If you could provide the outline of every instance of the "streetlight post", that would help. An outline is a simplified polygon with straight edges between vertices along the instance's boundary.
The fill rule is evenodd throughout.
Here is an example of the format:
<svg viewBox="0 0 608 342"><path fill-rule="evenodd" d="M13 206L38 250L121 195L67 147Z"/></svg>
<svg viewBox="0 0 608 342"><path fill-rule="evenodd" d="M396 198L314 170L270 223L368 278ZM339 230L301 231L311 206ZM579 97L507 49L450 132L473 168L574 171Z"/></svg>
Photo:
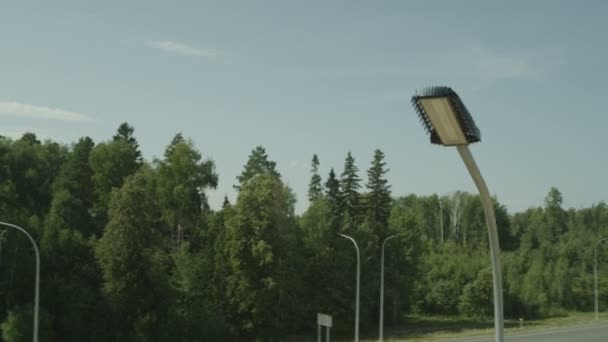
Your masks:
<svg viewBox="0 0 608 342"><path fill-rule="evenodd" d="M383 330L384 308L384 266L385 246L387 241L402 234L396 234L391 236L390 236L385 239L382 244L381 253L381 262L380 285L380 301L379 324L379 341L382 342L383 340Z"/></svg>
<svg viewBox="0 0 608 342"><path fill-rule="evenodd" d="M360 285L360 255L358 246L355 240L351 237L344 234L338 233L338 235L343 237L351 241L354 245L356 250L357 262L356 285L356 301L355 324L355 337L354 341L359 342L359 307Z"/></svg>
<svg viewBox="0 0 608 342"><path fill-rule="evenodd" d="M468 148L469 144L481 141L481 134L466 107L457 94L450 87L431 87L412 97L412 103L431 138L431 143L446 146L456 146L460 155L472 178L479 192L485 216L488 232L493 274L494 309L495 331L495 342L504 342L504 318L502 282L502 265L501 267L499 241L493 204L488 188Z"/></svg>
<svg viewBox="0 0 608 342"><path fill-rule="evenodd" d="M1 232L0 233L0 259L1 257L2 244L3 242L4 236L8 230L6 229Z"/></svg>
<svg viewBox="0 0 608 342"><path fill-rule="evenodd" d="M595 319L599 321L599 311L598 290L598 271L597 252L597 248L600 242L601 242L608 239L608 238L603 238L598 240L595 244L594 249L594 293L595 313Z"/></svg>
<svg viewBox="0 0 608 342"><path fill-rule="evenodd" d="M0 221L0 225L3 225L12 228L14 228L25 234L31 242L34 248L36 260L35 290L34 305L33 331L33 342L38 342L38 328L39 306L39 295L40 273L40 257L38 248L34 240L28 232L24 229L16 225Z"/></svg>

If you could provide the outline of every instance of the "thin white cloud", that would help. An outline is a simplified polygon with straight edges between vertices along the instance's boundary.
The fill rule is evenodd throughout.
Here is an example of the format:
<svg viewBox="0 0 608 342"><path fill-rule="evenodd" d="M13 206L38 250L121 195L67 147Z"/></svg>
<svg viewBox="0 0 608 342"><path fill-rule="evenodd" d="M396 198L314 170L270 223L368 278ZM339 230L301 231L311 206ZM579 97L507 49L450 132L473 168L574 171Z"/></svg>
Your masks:
<svg viewBox="0 0 608 342"><path fill-rule="evenodd" d="M531 59L525 54L516 51L512 51L508 53L500 53L490 49L479 43L470 43L465 45L463 49L446 54L447 58L444 62L453 67L456 75L462 78L471 77L485 81L495 81L513 79L534 78L539 76L540 70L533 65Z"/></svg>
<svg viewBox="0 0 608 342"><path fill-rule="evenodd" d="M98 121L94 119L79 113L56 108L52 108L44 106L39 106L11 101L0 101L0 115L26 118L30 118L61 121L72 122L95 122Z"/></svg>
<svg viewBox="0 0 608 342"><path fill-rule="evenodd" d="M285 66L278 71L295 73L297 77L308 79L352 79L378 78L394 80L406 80L416 83L430 84L439 82L439 84L469 83L481 86L486 86L490 83L509 80L517 80L536 79L540 78L560 65L561 59L559 51L549 54L553 57L549 62L545 57L545 50L519 49L496 49L476 41L466 41L454 46L444 47L423 52L402 63L384 64L368 64L356 65L346 64L320 68L314 67L304 67L295 69Z"/></svg>
<svg viewBox="0 0 608 342"><path fill-rule="evenodd" d="M147 46L167 52L172 53L189 56L204 57L215 57L218 53L218 51L214 49L203 49L190 46L182 43L171 41L164 40L162 41L150 41L146 43Z"/></svg>

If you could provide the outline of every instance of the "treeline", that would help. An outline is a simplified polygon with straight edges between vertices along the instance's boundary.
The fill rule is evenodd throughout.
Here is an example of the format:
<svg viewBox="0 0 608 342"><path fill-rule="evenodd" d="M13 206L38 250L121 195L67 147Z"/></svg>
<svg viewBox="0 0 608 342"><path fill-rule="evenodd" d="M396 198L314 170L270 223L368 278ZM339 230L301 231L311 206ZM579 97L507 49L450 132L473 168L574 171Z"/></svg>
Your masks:
<svg viewBox="0 0 608 342"><path fill-rule="evenodd" d="M262 146L254 148L234 186L238 193L235 204L226 200L220 210L210 210L205 193L217 186L218 178L213 160L204 157L191 141L178 133L167 146L162 159L144 161L132 127L123 123L111 140L96 143L86 136L68 147L51 141L40 142L31 132L15 140L0 136L0 220L21 225L36 238L41 254L41 341L187 341L278 340L293 333L314 336L317 311L333 315L336 333L350 336L354 319L356 259L353 244L336 233L354 236L361 250L361 326L377 328L381 245L388 236L400 235L386 244L385 323L400 324L408 313L492 317L492 280L484 215L478 195L460 192L444 195L394 197L385 175L389 172L383 152L376 149L371 165L362 176L350 151L339 174L333 168L326 177L319 174L319 159L313 155L307 209L300 217L293 212L296 199ZM593 249L598 238L608 235L608 209L603 202L588 208L564 210L559 190L551 188L543 206L512 215L495 199L495 205L503 258L506 316L527 318L561 314L565 310L593 310ZM30 242L17 231L0 232L0 317L3 342L30 341L34 282L34 255ZM608 248L599 248L601 304L608 299L608 267L603 267Z"/></svg>

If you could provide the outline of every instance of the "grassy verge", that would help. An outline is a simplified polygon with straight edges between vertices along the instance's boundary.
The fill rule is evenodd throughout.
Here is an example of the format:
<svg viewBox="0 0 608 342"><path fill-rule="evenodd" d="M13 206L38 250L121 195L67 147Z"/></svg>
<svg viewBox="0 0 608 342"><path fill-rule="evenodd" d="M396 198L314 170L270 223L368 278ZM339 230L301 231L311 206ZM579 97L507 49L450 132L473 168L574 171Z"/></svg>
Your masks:
<svg viewBox="0 0 608 342"><path fill-rule="evenodd" d="M478 336L494 335L494 325L493 320L478 320L449 316L445 317L441 316L408 316L404 323L397 327L385 327L384 342L404 342L439 341ZM608 324L608 313L600 313L599 321L595 321L594 313L571 312L564 316L532 320L524 320L524 324L521 328L519 320L511 319L505 319L505 331L507 335L511 334L528 333L540 330L557 329L567 327L599 324ZM373 329L362 334L361 341L377 341L378 335L377 330ZM306 337L302 336L288 339L286 341L293 342L316 341L316 336ZM335 340L332 336L332 341L352 341L352 338Z"/></svg>
<svg viewBox="0 0 608 342"><path fill-rule="evenodd" d="M482 321L466 319L458 317L410 317L403 326L385 330L385 341L395 342L410 341L434 341L456 339L471 336L482 336L494 334L494 325L493 320ZM588 313L572 312L564 316L533 320L524 320L524 324L521 328L519 320L505 319L505 334L511 334L527 333L542 330L553 329L565 327L578 326L597 324L594 313ZM608 313L601 313L599 322L604 324L608 323ZM371 340L375 337L370 336Z"/></svg>

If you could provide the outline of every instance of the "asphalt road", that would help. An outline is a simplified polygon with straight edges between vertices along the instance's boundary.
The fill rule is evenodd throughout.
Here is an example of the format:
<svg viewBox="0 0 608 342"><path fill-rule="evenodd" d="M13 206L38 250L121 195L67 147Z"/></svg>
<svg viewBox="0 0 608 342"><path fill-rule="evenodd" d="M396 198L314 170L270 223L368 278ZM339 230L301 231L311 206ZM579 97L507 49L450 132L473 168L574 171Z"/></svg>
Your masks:
<svg viewBox="0 0 608 342"><path fill-rule="evenodd" d="M604 342L608 341L608 325L601 325L599 326L577 327L557 329L520 334L506 335L505 338L505 342L590 342ZM467 342L494 342L494 336L489 336L485 337L467 338L455 340L457 339L449 340L454 342L458 341Z"/></svg>

